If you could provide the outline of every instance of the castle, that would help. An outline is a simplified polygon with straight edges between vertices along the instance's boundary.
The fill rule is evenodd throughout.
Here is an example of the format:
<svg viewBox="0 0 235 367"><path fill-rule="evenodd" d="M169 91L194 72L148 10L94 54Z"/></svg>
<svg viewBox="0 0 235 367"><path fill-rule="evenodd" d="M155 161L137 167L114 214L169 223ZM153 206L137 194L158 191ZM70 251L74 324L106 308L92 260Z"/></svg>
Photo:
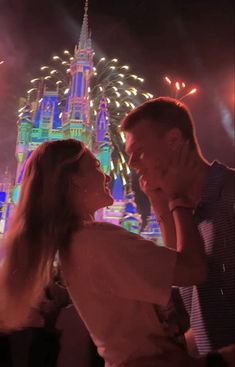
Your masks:
<svg viewBox="0 0 235 367"><path fill-rule="evenodd" d="M91 118L89 92L90 81L93 73L93 57L94 53L88 28L88 1L86 0L84 16L79 41L75 47L74 54L70 66L70 82L65 104L62 111L59 104L58 91L44 90L32 104L26 103L22 109L17 124L18 133L16 147L17 170L15 182L13 187L4 182L0 188L0 234L6 230L10 209L17 202L26 162L35 148L45 141L73 138L83 141L101 162L101 166L105 173L109 174L110 170L112 150L112 144L110 136L110 129L109 114L105 95L101 98L94 122ZM134 194L129 183L129 190L125 189L120 172L115 178L113 185L112 192L114 199L114 204L110 207L98 211L96 220L108 221L121 226L134 233L140 233L142 224L141 216L137 211ZM147 221L147 226L141 233L146 237L161 242L160 230L152 213Z"/></svg>

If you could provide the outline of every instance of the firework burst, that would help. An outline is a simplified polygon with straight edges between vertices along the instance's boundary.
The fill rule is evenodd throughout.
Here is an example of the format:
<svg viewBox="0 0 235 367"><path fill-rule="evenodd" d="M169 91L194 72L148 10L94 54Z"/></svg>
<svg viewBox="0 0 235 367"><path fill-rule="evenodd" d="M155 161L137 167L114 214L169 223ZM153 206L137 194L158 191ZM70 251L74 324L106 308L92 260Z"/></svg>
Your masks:
<svg viewBox="0 0 235 367"><path fill-rule="evenodd" d="M180 81L176 80L173 79L168 76L165 76L163 79L165 84L169 86L170 90L170 93L171 97L177 98L180 100L182 100L187 97L196 93L197 92L197 88L188 86L184 81Z"/></svg>

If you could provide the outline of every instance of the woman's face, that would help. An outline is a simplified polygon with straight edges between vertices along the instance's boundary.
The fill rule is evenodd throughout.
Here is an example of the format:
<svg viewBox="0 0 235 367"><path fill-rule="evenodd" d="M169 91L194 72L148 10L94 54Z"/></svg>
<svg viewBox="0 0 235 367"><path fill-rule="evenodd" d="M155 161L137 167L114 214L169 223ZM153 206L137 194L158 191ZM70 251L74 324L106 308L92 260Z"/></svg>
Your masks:
<svg viewBox="0 0 235 367"><path fill-rule="evenodd" d="M82 157L79 161L79 174L73 177L73 182L75 186L74 194L77 199L78 208L85 212L89 214L94 214L95 211L99 209L113 204L113 199L109 187L110 177L105 174L102 170L100 166L100 162L96 158L90 151L86 151Z"/></svg>

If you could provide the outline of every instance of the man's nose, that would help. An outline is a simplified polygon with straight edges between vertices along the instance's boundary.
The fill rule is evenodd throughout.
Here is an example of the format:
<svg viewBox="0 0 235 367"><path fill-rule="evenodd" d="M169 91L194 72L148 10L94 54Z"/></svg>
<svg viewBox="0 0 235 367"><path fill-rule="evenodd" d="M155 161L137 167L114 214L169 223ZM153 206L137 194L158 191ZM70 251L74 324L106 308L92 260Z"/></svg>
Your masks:
<svg viewBox="0 0 235 367"><path fill-rule="evenodd" d="M133 168L137 168L138 166L138 160L137 156L136 156L133 154L131 154L128 161L128 165Z"/></svg>

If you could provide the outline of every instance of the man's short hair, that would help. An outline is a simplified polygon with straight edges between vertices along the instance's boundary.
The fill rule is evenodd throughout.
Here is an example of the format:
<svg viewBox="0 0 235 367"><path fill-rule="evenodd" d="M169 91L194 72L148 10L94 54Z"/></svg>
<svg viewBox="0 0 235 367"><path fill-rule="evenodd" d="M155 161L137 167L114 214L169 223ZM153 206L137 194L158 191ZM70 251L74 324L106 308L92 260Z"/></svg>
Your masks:
<svg viewBox="0 0 235 367"><path fill-rule="evenodd" d="M195 147L197 145L196 141L194 123L191 114L186 106L178 100L168 97L160 97L148 101L139 106L133 110L126 116L124 118L121 123L121 131L130 131L142 120L148 120L153 123L153 126L156 126L156 130L160 132L164 132L171 129L176 128L180 130L182 134L185 139L190 141L191 146Z"/></svg>

